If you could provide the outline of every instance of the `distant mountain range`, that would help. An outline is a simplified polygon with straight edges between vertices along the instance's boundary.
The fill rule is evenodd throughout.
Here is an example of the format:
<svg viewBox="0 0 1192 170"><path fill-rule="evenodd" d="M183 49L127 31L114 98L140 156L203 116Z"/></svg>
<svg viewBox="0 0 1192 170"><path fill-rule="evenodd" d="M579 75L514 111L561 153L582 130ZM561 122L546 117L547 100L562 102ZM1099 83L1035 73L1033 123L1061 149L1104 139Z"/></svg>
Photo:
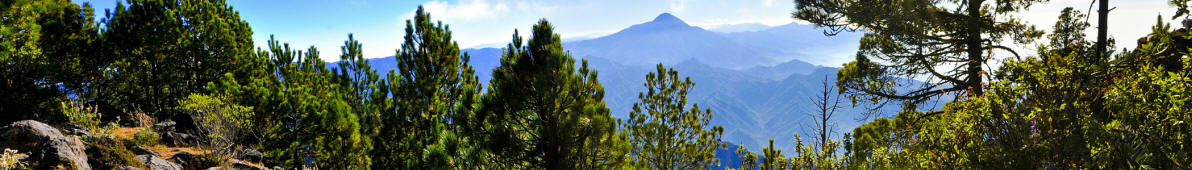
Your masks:
<svg viewBox="0 0 1192 170"><path fill-rule="evenodd" d="M676 63L691 59L706 63L716 63L718 67L739 69L775 63L778 61L762 49L758 49L720 34L689 25L674 16L667 13L663 13L650 22L634 25L610 35L593 39L564 43L563 46L570 51L573 56L588 58L604 58L623 64L637 66L648 66L660 63Z"/></svg>
<svg viewBox="0 0 1192 170"><path fill-rule="evenodd" d="M745 32L758 31L766 29L771 28L771 26L759 23L743 23L739 24L721 25L705 28L707 30L715 32L726 33Z"/></svg>
<svg viewBox="0 0 1192 170"><path fill-rule="evenodd" d="M835 37L825 37L821 31L811 26L794 23L750 31L724 33L691 26L670 14L663 13L650 22L634 25L610 35L564 43L564 47L575 57L589 60L591 66L599 72L599 80L605 88L605 99L614 116L622 119L626 118L639 93L644 89L642 85L646 74L654 70L654 65L660 63L678 70L681 76L689 76L696 84L688 98L690 103L697 103L703 108L710 108L714 115L711 124L725 127L724 141L743 146L757 153L773 137L778 148L789 150L795 146L792 134L808 131L812 123L809 119L814 107L809 99L823 87L821 83L825 78L834 82L837 68L820 66L804 61L841 61L839 54L853 54L860 36L856 33L842 34ZM491 77L491 70L499 66L502 48L475 48L462 50L471 56L470 64L476 69L481 82L487 84ZM845 133L862 123L857 121L862 109L851 109L836 115L837 132ZM385 72L395 67L393 57L369 59L375 69ZM851 60L850 55L844 55L842 60ZM727 149L735 152L736 146ZM810 134L799 134L806 137Z"/></svg>

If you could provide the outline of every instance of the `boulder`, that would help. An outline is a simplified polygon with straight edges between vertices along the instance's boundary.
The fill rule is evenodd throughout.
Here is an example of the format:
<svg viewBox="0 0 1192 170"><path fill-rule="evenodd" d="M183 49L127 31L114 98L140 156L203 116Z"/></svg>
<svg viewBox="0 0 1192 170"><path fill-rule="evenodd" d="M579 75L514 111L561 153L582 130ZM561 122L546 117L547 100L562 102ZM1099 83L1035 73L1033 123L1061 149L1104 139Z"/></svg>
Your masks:
<svg viewBox="0 0 1192 170"><path fill-rule="evenodd" d="M181 133L168 131L165 133L161 133L161 141L165 143L170 144L173 146L177 146L189 144L193 144L197 139L192 135L185 133Z"/></svg>
<svg viewBox="0 0 1192 170"><path fill-rule="evenodd" d="M72 135L83 136L88 136L92 135L92 133L90 129L86 127L79 125L75 123L69 123L64 125L63 125L62 129L68 134Z"/></svg>
<svg viewBox="0 0 1192 170"><path fill-rule="evenodd" d="M31 120L22 120L0 128L0 144L0 148L12 148L24 152L29 152L29 158L27 158L32 164L34 169L48 169L59 166L76 169L82 169L89 170L91 168L87 162L87 156L84 151L85 145L77 137L71 136L65 136L57 129L44 123Z"/></svg>
<svg viewBox="0 0 1192 170"><path fill-rule="evenodd" d="M264 170L264 168L252 165L247 163L243 161L233 159L232 161L231 159L231 166L233 169L242 170Z"/></svg>
<svg viewBox="0 0 1192 170"><path fill-rule="evenodd" d="M135 157L142 162L148 169L153 170L181 170L182 166L176 163L163 159L157 157L152 155L139 155Z"/></svg>
<svg viewBox="0 0 1192 170"><path fill-rule="evenodd" d="M134 154L139 155L147 155L160 156L159 154L147 148L145 148L141 146L134 146L134 147L130 149L132 150Z"/></svg>
<svg viewBox="0 0 1192 170"><path fill-rule="evenodd" d="M119 123L121 126L128 127L146 127L154 125L154 119L146 114L137 112L139 113L128 114L127 117L123 117Z"/></svg>
<svg viewBox="0 0 1192 170"><path fill-rule="evenodd" d="M197 169L202 166L200 162L198 162L198 156L190 153L188 152L181 152L174 155L169 159L174 162L178 163L183 167L186 169Z"/></svg>
<svg viewBox="0 0 1192 170"><path fill-rule="evenodd" d="M252 149L243 149L240 154L237 155L237 158L247 161L260 163L263 159L264 155L260 152L256 150Z"/></svg>
<svg viewBox="0 0 1192 170"><path fill-rule="evenodd" d="M173 121L166 121L162 122L155 124L153 128L157 131L163 132L170 131L175 131L175 129L174 127L177 123Z"/></svg>

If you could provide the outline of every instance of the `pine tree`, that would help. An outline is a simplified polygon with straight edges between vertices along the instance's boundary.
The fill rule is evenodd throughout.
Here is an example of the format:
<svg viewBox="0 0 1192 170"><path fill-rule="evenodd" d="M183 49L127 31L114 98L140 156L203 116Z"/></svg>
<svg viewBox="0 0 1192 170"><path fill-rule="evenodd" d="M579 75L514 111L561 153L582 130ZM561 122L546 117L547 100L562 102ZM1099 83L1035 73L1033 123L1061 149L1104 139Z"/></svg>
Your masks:
<svg viewBox="0 0 1192 170"><path fill-rule="evenodd" d="M553 26L544 19L533 27L532 35L527 45L523 46L521 38L515 31L513 41L505 48L501 66L495 69L489 89L482 102L482 108L472 120L483 126L474 134L485 135L485 144L497 158L496 163L517 168L577 169L605 168L619 166L625 159L624 148L617 148L620 135L615 134L617 120L611 117L603 99L603 88L596 78L597 72L589 68L585 60L577 70L574 59L563 50L559 36L553 32Z"/></svg>
<svg viewBox="0 0 1192 170"><path fill-rule="evenodd" d="M128 0L126 5L120 2L113 12L108 13L103 22L106 28L103 33L105 53L116 58L105 73L107 79L99 88L100 100L117 108L132 109L140 109L160 117L172 116L170 108L175 108L177 100L184 98L190 93L203 92L206 84L220 79L226 73L243 74L244 69L239 68L244 62L252 57L252 32L247 22L240 19L238 13L222 0L207 1L191 0Z"/></svg>
<svg viewBox="0 0 1192 170"><path fill-rule="evenodd" d="M837 85L855 101L861 101L885 103L890 101L905 102L904 107L911 109L929 99L963 92L969 96L981 96L984 92L984 84L991 79L986 65L996 60L994 51L1009 53L1018 58L1017 52L1002 44L1009 38L1018 43L1028 43L1042 34L1031 26L1022 23L1011 14L1026 9L1032 5L1047 0L1021 0L999 1L975 0L939 1L917 0L903 1L829 0L797 0L791 17L829 28L825 33L831 35L844 31L866 30L867 34L863 37L854 62L847 63L838 73ZM907 78L925 81L921 83L910 82ZM928 112L936 115L940 112Z"/></svg>
<svg viewBox="0 0 1192 170"><path fill-rule="evenodd" d="M253 108L255 127L262 130L258 143L267 159L276 161L285 167L319 167L335 169L369 167L373 159L368 154L372 149L372 139L367 130L360 122L363 114L354 111L353 103L344 99L349 95L341 84L335 82L337 78L319 57L319 52L314 46L305 51L290 49L288 44L281 44L272 38L269 42L269 52L257 52L257 62L263 63L274 74L261 74L242 82L236 80L236 76L230 73L222 77L220 81L208 84L207 89L221 96L231 96L231 102ZM345 47L358 42L350 40Z"/></svg>
<svg viewBox="0 0 1192 170"><path fill-rule="evenodd" d="M631 152L636 159L636 163L645 165L651 169L700 169L719 164L719 160L715 158L715 151L726 146L719 140L723 132L723 127L709 125L713 115L710 109L702 110L698 104L691 104L688 110L687 95L695 83L691 81L689 77L680 78L677 71L673 69L667 69L658 63L656 72L647 73L644 85L648 91L639 93L640 102L634 104L633 110L629 114L629 118L624 125L630 138Z"/></svg>
<svg viewBox="0 0 1192 170"><path fill-rule="evenodd" d="M92 16L92 10L89 4L78 5L65 0L0 0L0 66L0 118L0 124L23 119L33 119L43 121L60 121L65 120L58 114L58 103L69 93L82 97L90 97L89 92L85 90L97 79L101 67L105 62L104 56L95 54L98 37L98 29Z"/></svg>
<svg viewBox="0 0 1192 170"><path fill-rule="evenodd" d="M391 95L394 103L393 107L381 112L379 118L383 125L379 130L376 140L378 147L371 153L377 160L373 168L385 168L402 167L414 169L432 168L431 161L441 161L437 159L424 157L443 154L427 152L428 147L437 143L442 144L441 140L454 141L439 137L458 137L459 127L454 122L461 117L470 115L473 110L475 101L479 96L480 86L472 68L467 64L469 57L466 53L461 55L458 45L452 40L451 32L447 26L441 23L432 22L429 14L419 7L413 20L407 20L403 45L396 55L398 66L397 73L390 72L387 78ZM443 165L439 166L457 166L466 162L458 162L453 165ZM460 156L456 153L448 153L453 157ZM469 144L459 144L465 147Z"/></svg>

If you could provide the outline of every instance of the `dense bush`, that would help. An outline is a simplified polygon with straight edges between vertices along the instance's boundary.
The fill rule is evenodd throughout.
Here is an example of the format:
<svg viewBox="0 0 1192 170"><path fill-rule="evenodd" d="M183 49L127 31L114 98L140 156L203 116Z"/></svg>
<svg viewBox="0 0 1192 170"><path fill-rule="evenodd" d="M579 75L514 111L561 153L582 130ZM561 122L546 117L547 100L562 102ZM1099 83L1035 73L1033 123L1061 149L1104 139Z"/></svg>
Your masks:
<svg viewBox="0 0 1192 170"><path fill-rule="evenodd" d="M159 137L158 133L154 132L151 128L143 128L134 133L134 137L130 140L130 144L140 146L155 145L158 143Z"/></svg>
<svg viewBox="0 0 1192 170"><path fill-rule="evenodd" d="M251 118L253 117L252 107L247 107L223 102L223 98L197 94L193 94L180 101L178 109L185 114L190 115L194 125L198 126L195 135L200 135L200 140L198 146L205 149L211 150L213 155L222 156L216 159L222 162L227 159L227 156L232 154L240 148L241 139L251 138L258 139L259 132L253 129Z"/></svg>
<svg viewBox="0 0 1192 170"><path fill-rule="evenodd" d="M84 140L87 146L86 153L88 157L88 163L95 169L112 169L124 166L143 167L142 163L137 159L135 157L132 152L128 150L126 145L120 141L109 137L86 137Z"/></svg>
<svg viewBox="0 0 1192 170"><path fill-rule="evenodd" d="M69 122L74 123L89 129L93 129L97 128L100 124L100 119L101 115L95 107L88 106L84 105L81 101L72 99L67 101L61 102L61 110L63 114L68 120Z"/></svg>

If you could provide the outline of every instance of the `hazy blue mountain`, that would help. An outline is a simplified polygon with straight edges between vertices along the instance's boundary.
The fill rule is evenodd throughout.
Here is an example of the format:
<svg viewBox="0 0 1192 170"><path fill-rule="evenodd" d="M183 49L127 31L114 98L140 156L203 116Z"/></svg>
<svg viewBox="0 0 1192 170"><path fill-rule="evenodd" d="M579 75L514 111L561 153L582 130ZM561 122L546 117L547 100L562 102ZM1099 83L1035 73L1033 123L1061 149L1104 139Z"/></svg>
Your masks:
<svg viewBox="0 0 1192 170"><path fill-rule="evenodd" d="M476 71L476 75L482 84L487 84L491 78L492 70L500 65L500 58L503 52L501 48L471 48L461 50L461 53L467 53L470 57L469 63ZM395 73L397 68L395 56L387 56L389 57L373 58L367 59L372 67L384 78L391 68ZM328 67L333 69L338 68L337 62L327 62Z"/></svg>
<svg viewBox="0 0 1192 170"><path fill-rule="evenodd" d="M737 24L723 25L712 27L706 28L707 30L715 32L724 33L746 32L753 31L758 31L770 28L772 27L770 26L759 23L743 23L741 24Z"/></svg>
<svg viewBox="0 0 1192 170"><path fill-rule="evenodd" d="M809 99L822 88L821 81L827 78L834 83L837 68L817 66L804 61L833 57L801 52L799 50L813 51L817 48L836 48L841 53L854 53L856 46L848 46L858 40L849 38L852 34L829 38L809 26L796 24L780 26L760 31L731 33L717 33L690 26L674 16L664 13L652 21L632 26L613 34L592 39L565 43L564 48L578 58L585 58L598 73L598 78L605 89L605 99L614 117L625 119L643 88L646 74L655 70L655 64L662 63L666 66L676 68L682 76L689 76L696 84L688 98L690 103L697 103L704 108L710 108L714 115L712 124L725 127L724 141L745 146L752 151L760 151L771 138L775 139L775 145L784 150L791 150L794 145L793 134L807 131L813 123L808 120L815 107ZM499 66L502 49L496 48L463 49L471 58L470 63L477 71L477 75L483 84L488 84L492 69ZM864 109L851 109L836 115L837 132L846 133L861 123L857 121ZM395 67L394 57L369 59L376 69L383 73ZM780 56L787 59L774 59L773 56ZM735 151L735 146L727 149Z"/></svg>
<svg viewBox="0 0 1192 170"><path fill-rule="evenodd" d="M739 145L730 142L726 142L726 148L720 148L715 151L716 155L715 157L719 160L719 166L715 166L709 169L740 169L742 162L741 158L742 154L736 153Z"/></svg>
<svg viewBox="0 0 1192 170"><path fill-rule="evenodd" d="M689 25L670 14L664 13L649 22L635 25L610 35L593 39L563 43L565 47L576 57L602 58L622 64L638 66L649 66L659 63L675 63L691 59L706 63L717 63L716 67L737 69L772 64L776 61L770 55L775 53L755 48L720 34Z"/></svg>
<svg viewBox="0 0 1192 170"><path fill-rule="evenodd" d="M847 32L843 32L831 37L824 35L823 29L816 28L812 25L805 25L792 22L788 24L772 27L758 31L752 31L728 33L722 34L725 36L738 42L754 48L768 50L765 52L773 52L777 54L771 54L772 58L781 61L796 59L805 61L819 65L840 66L837 64L852 60L859 45L859 40L863 33Z"/></svg>
<svg viewBox="0 0 1192 170"><path fill-rule="evenodd" d="M816 69L820 67L797 59L793 59L789 61L781 64L770 66L759 66L746 69L743 69L744 72L755 76L769 79L774 80L780 80L785 78L793 74L809 74Z"/></svg>

